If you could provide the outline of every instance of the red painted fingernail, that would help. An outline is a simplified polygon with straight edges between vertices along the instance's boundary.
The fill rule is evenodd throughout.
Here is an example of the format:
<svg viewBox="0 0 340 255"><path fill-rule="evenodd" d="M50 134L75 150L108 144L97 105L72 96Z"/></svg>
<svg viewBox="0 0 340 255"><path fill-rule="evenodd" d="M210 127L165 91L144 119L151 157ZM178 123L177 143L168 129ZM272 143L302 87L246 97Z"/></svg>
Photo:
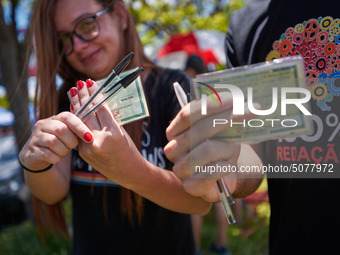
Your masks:
<svg viewBox="0 0 340 255"><path fill-rule="evenodd" d="M92 87L94 83L93 80L89 79L87 79L86 82L86 84L88 88Z"/></svg>
<svg viewBox="0 0 340 255"><path fill-rule="evenodd" d="M77 94L77 89L73 87L70 89L70 93L71 97L75 97Z"/></svg>
<svg viewBox="0 0 340 255"><path fill-rule="evenodd" d="M73 111L74 109L73 105L71 103L70 105L70 110Z"/></svg>
<svg viewBox="0 0 340 255"><path fill-rule="evenodd" d="M87 142L91 142L93 140L93 136L90 132L86 132L84 136L84 138Z"/></svg>
<svg viewBox="0 0 340 255"><path fill-rule="evenodd" d="M84 86L84 82L80 80L76 82L78 83L77 84L78 90L81 90Z"/></svg>

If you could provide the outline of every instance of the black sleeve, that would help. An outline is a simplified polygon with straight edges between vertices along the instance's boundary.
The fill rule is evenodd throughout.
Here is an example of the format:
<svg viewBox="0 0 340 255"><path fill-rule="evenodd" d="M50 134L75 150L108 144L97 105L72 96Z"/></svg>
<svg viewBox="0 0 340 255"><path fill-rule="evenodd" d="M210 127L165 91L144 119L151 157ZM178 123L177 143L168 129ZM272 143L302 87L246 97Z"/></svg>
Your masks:
<svg viewBox="0 0 340 255"><path fill-rule="evenodd" d="M235 53L234 43L233 38L233 29L230 25L227 31L225 43L226 64L226 66L227 69L237 66L238 66L237 63Z"/></svg>
<svg viewBox="0 0 340 255"><path fill-rule="evenodd" d="M228 68L251 64L252 63L257 62L254 57L258 50L256 47L258 44L261 48L261 40L265 39L262 31L267 21L267 14L270 3L270 0L252 0L242 8L232 14L226 36L225 46L226 60L226 67Z"/></svg>

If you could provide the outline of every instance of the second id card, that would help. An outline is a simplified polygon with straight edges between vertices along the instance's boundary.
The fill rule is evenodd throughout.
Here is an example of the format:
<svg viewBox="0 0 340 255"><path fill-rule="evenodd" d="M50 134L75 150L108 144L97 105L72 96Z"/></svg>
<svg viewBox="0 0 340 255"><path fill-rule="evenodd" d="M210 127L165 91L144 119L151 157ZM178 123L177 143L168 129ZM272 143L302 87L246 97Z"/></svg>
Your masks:
<svg viewBox="0 0 340 255"><path fill-rule="evenodd" d="M195 95L202 99L211 97L217 99L219 93L223 92L232 93L233 101L233 114L242 114L242 109L244 113L244 105L248 105L248 107L255 117L251 119L245 119L233 123L232 119L214 119L214 123L207 123L212 128L217 125L225 125L226 129L215 137L235 141L248 142L261 141L296 136L312 132L312 126L309 118L311 114L309 108L310 92L306 86L303 59L297 56L285 58L263 63L251 65L199 75L194 80ZM253 103L258 103L261 107L261 109L252 108ZM202 103L202 115L204 108L204 103ZM216 99L216 106L220 102Z"/></svg>

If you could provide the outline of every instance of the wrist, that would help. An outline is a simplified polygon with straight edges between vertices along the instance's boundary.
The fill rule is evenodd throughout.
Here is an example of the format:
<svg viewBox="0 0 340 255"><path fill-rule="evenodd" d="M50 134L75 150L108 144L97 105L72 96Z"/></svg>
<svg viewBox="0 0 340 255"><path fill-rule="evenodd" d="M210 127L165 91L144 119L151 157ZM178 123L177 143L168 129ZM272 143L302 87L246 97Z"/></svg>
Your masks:
<svg viewBox="0 0 340 255"><path fill-rule="evenodd" d="M53 166L53 164L51 164L45 168L43 169L34 170L30 169L22 164L20 160L20 158L18 158L18 161L21 167L25 170L32 173L40 173L50 170Z"/></svg>

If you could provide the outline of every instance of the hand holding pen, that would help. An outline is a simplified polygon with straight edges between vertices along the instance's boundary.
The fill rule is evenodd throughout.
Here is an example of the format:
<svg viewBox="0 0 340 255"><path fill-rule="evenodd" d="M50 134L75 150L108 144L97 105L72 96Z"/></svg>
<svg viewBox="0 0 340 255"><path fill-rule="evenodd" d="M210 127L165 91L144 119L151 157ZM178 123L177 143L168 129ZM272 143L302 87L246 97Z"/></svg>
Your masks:
<svg viewBox="0 0 340 255"><path fill-rule="evenodd" d="M76 115L83 121L85 121L93 114L98 110L99 110L102 105L106 102L122 88L125 88L131 84L141 73L145 69L141 68L138 68L138 69L134 71L125 77L119 80L105 91L105 95L103 99L98 102L96 102L96 104L83 114L77 115L77 112ZM94 98L93 96L92 100L90 97L89 100L85 103L90 103ZM103 87L99 87L99 89L97 90L99 90Z"/></svg>
<svg viewBox="0 0 340 255"><path fill-rule="evenodd" d="M113 79L123 71L124 71L126 67L127 67L131 60L134 56L134 53L132 52L129 54L115 67L107 78L94 94L87 100L75 114L77 116L78 116L88 107L90 103L92 103L95 98L99 95L101 91L109 85Z"/></svg>
<svg viewBox="0 0 340 255"><path fill-rule="evenodd" d="M229 224L233 224L237 222L236 221L233 215L233 213L231 209L231 204L232 206L235 202L227 187L224 182L220 179L218 179L217 182L218 190L220 198L221 201ZM186 94L185 93L183 89L177 81L173 85L177 99L182 108L188 103Z"/></svg>
<svg viewBox="0 0 340 255"><path fill-rule="evenodd" d="M124 71L134 56L134 52L131 52L114 68L110 74L103 83L90 97L81 107L75 114L77 116L84 122L92 115L106 102L122 88L125 88L131 84L141 73L144 69L141 67L129 74L123 78L118 80L112 85L110 85L119 74ZM104 97L99 99L99 102L94 100L100 96ZM96 103L92 106L91 108L91 103ZM101 94L103 91L104 95Z"/></svg>

